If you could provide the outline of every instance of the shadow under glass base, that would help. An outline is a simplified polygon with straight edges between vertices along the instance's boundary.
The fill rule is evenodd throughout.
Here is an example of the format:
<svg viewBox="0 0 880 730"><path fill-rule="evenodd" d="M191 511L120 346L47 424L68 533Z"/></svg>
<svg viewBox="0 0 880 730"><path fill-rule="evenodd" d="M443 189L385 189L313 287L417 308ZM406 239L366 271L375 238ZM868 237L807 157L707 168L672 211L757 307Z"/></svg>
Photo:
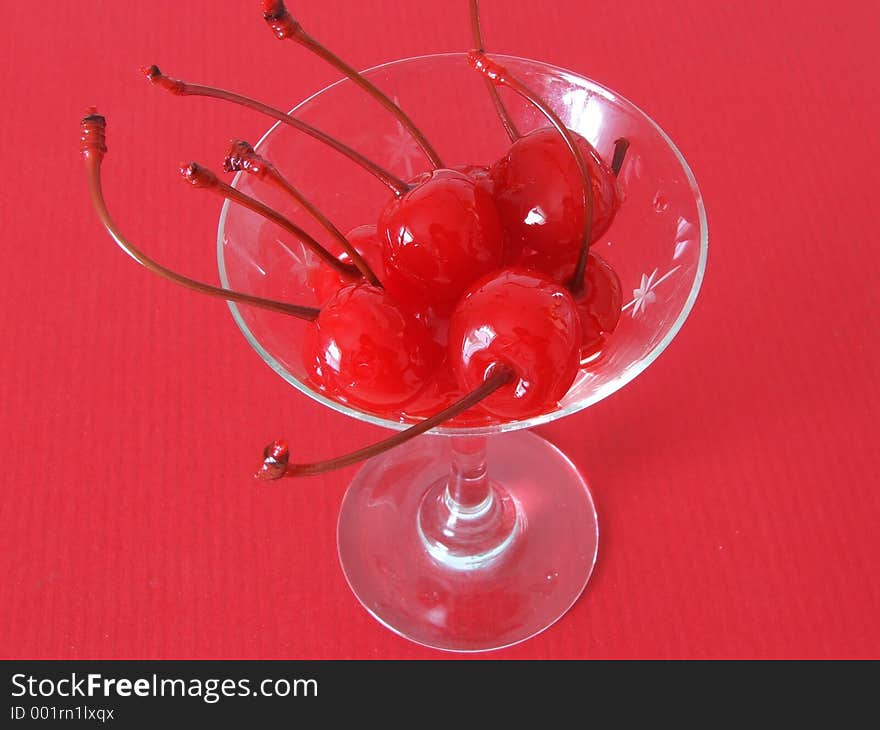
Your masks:
<svg viewBox="0 0 880 730"><path fill-rule="evenodd" d="M382 624L407 639L433 648L455 651L481 651L501 648L523 641L549 627L569 609L584 590L596 561L598 528L594 505L585 480L562 452L543 439L525 430L491 437L478 447L475 464L482 463L484 496L469 503L450 500L451 486L456 481L456 464L461 462L460 437L431 437L418 439L366 464L349 487L342 504L338 527L338 548L344 574L360 603Z"/></svg>

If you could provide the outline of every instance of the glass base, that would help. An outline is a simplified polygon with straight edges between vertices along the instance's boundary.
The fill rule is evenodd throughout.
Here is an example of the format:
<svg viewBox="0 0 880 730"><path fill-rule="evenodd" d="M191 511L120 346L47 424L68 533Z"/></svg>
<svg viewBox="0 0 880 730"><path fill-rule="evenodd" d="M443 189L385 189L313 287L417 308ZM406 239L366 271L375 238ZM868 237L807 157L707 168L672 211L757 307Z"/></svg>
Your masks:
<svg viewBox="0 0 880 730"><path fill-rule="evenodd" d="M379 622L403 637L425 646L452 651L485 651L509 646L530 638L553 624L572 606L586 586L595 563L598 541L598 526L594 505L585 480L561 450L526 430L489 437L486 450L490 488L487 501L459 510L449 506L450 460L455 437L422 437L366 464L349 487L341 507L338 528L338 550L344 574L357 599Z"/></svg>

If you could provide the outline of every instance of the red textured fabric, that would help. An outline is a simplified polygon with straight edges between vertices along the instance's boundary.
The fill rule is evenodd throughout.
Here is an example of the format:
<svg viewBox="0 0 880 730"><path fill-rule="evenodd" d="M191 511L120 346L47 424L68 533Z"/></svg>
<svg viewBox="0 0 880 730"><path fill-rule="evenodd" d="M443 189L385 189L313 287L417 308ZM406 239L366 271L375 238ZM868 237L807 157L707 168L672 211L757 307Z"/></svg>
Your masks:
<svg viewBox="0 0 880 730"><path fill-rule="evenodd" d="M87 105L96 103L111 121L105 189L120 225L160 259L207 279L215 276L216 199L184 190L174 170L181 159L217 162L230 136L255 139L268 124L256 115L203 100L171 98L147 86L138 68L153 61L173 76L221 84L286 107L336 78L332 69L266 31L258 2L198 0L186 3L52 3L35 17L27 3L8 3L4 11L1 119L6 166L1 199L4 269L0 290L2 495L0 510L0 656L16 658L417 658L445 656L393 636L364 612L346 586L335 556L335 519L352 468L289 488L258 488L249 480L263 444L281 435L315 458L374 440L382 431L328 412L292 390L249 349L222 303L193 295L150 276L113 247L90 210L78 148L78 121ZM880 150L876 3L650 0L598 3L483 0L483 20L489 49L553 62L592 76L639 104L667 130L691 164L706 198L711 238L707 277L691 318L669 350L630 386L594 407L539 431L565 450L591 479L603 530L597 569L585 595L551 631L492 657L876 657L880 652L880 490L876 424L878 409L878 277L876 175ZM360 68L402 56L466 48L470 44L466 2L297 2L297 15Z"/></svg>

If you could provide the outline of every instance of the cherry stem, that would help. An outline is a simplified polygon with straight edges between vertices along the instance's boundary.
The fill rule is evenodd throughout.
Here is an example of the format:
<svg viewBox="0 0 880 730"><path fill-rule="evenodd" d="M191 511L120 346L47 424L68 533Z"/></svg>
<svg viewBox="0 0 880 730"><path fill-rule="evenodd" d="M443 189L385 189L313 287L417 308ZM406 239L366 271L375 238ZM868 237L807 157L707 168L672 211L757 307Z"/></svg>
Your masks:
<svg viewBox="0 0 880 730"><path fill-rule="evenodd" d="M119 230L109 213L103 194L101 179L101 165L107 149L105 141L106 120L93 109L89 109L86 117L81 120L81 151L86 163L89 191L95 209L102 224L121 249L144 267L162 277L189 289L228 300L248 304L286 314L313 322L321 311L315 308L289 304L267 299L244 293L215 286L188 278L161 265L143 253L126 239Z"/></svg>
<svg viewBox="0 0 880 730"><path fill-rule="evenodd" d="M521 136L509 112L501 99L497 89L488 77L485 82L491 98L503 126L509 137L511 142L516 142ZM479 0L470 0L470 13L473 43L480 52L485 51L482 35L479 11Z"/></svg>
<svg viewBox="0 0 880 730"><path fill-rule="evenodd" d="M164 75L156 65L142 67L143 71L151 82L177 96L192 96L213 98L248 108L275 119L314 138L347 157L386 185L398 198L411 188L408 184L388 171L350 147L320 130L280 110L248 97L219 88L190 83Z"/></svg>
<svg viewBox="0 0 880 730"><path fill-rule="evenodd" d="M623 164L625 158L630 144L629 140L625 138L618 138L614 144L614 150L611 168L616 178L617 177Z"/></svg>
<svg viewBox="0 0 880 730"><path fill-rule="evenodd" d="M316 475L347 466L371 458L402 444L460 414L472 407L509 382L513 376L513 372L508 366L496 365L481 385L452 405L421 422L372 445L333 459L309 463L289 463L289 449L284 441L276 441L264 450L264 461L255 477L262 480L273 480L285 477L299 477Z"/></svg>
<svg viewBox="0 0 880 730"><path fill-rule="evenodd" d="M330 253L315 239L301 228L268 206L224 183L210 170L194 162L180 164L179 173L196 188L208 190L241 205L283 228L296 237L323 261L344 276L354 279L361 276L357 268L341 261Z"/></svg>
<svg viewBox="0 0 880 730"><path fill-rule="evenodd" d="M257 153L249 143L241 140L233 140L223 163L224 169L228 172L244 171L274 185L292 197L339 243L348 254L352 262L370 284L381 288L382 286L375 274L357 250L353 247L345 236L320 210L282 175L273 164Z"/></svg>
<svg viewBox="0 0 880 730"><path fill-rule="evenodd" d="M422 150L435 169L444 167L442 160L421 131L396 103L359 72L309 35L287 10L283 0L264 0L263 4L264 10L263 17L276 36L281 40L290 39L298 43L331 65L366 92L389 111L407 130Z"/></svg>
<svg viewBox="0 0 880 730"><path fill-rule="evenodd" d="M571 132L547 104L534 92L509 74L506 68L486 56L485 52L472 50L468 54L468 62L494 84L506 86L533 104L562 136L565 143L574 157L583 181L584 218L581 249L573 277L568 285L569 291L576 296L582 292L584 284L584 274L588 258L593 222L593 201L592 178L585 159Z"/></svg>

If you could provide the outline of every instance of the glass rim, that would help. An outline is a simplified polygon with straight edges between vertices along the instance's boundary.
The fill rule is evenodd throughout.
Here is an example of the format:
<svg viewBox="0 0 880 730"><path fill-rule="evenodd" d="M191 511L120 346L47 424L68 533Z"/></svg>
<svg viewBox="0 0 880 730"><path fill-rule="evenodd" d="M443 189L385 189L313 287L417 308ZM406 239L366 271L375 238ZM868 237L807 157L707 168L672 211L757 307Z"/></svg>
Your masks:
<svg viewBox="0 0 880 730"><path fill-rule="evenodd" d="M708 256L708 223L700 190L689 165L672 140L659 125L639 107L626 98L591 79L564 68L542 61L504 54L491 54L495 58L543 67L561 75L575 78L608 100L627 105L644 118L658 133L671 150L681 166L697 207L700 232L699 259L692 287L681 310L665 335L644 357L622 371L620 375L597 389L588 397L562 408L526 419L483 426L449 427L437 427L426 432L431 435L460 436L485 436L540 426L583 410L606 398L632 381L652 364L668 346L682 328L693 307L702 284ZM334 400L314 390L291 373L265 349L246 324L235 301L227 301L232 317L249 344L276 373L306 396L338 412L364 422L392 430L403 430L418 422L406 423L371 414ZM366 69L361 73L368 74L392 67L418 61L467 57L465 52L445 52L415 56L389 61ZM223 202L218 225L217 250L219 275L223 287L230 288L224 257L224 231L230 203L228 199ZM346 78L342 78L324 87L301 101L288 112L291 114L339 84L352 83ZM256 151L283 122L277 120L260 138L254 147ZM238 172L230 184L235 188L244 172Z"/></svg>

